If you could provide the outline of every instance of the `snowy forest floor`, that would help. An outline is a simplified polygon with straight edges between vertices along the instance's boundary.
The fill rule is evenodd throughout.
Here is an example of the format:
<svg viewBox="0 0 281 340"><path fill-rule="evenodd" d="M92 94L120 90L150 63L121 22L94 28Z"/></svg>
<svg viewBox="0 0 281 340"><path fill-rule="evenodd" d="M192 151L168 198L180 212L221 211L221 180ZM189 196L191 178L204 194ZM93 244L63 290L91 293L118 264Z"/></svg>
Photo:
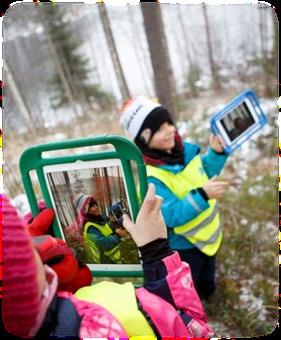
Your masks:
<svg viewBox="0 0 281 340"><path fill-rule="evenodd" d="M221 178L230 181L230 188L219 203L224 234L224 240L217 257L217 291L209 301L204 303L208 317L217 337L253 337L271 333L277 324L278 312L278 269L277 174L277 112L275 100L262 98L261 104L268 116L269 124L231 156ZM60 124L51 129L42 129L35 137L10 132L5 134L4 155L6 167L6 175L4 165L4 186L6 190L13 198L24 192L21 186L17 166L20 155L26 147L35 144L62 139L105 134L124 134L117 123L115 113L105 113L93 116L86 120L72 121L64 126ZM217 97L208 92L200 97L182 103L180 112L177 118L179 131L184 136L202 145L202 153L208 144L209 119L218 109L236 94L230 93ZM15 202L24 213L23 202L16 198Z"/></svg>

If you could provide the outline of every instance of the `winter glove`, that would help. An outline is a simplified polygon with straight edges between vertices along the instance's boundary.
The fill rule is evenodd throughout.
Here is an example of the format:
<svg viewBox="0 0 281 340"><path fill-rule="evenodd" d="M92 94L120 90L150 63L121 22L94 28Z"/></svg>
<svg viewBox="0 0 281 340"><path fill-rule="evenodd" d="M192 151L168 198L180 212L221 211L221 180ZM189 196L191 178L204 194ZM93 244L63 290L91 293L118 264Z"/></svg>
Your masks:
<svg viewBox="0 0 281 340"><path fill-rule="evenodd" d="M68 247L66 243L61 239L55 238L48 235L33 237L33 242L44 264L46 264L52 268L57 274L59 283L58 288L59 291L69 291L73 293L78 289L82 287L90 285L92 281L92 275L88 267L83 264L78 262L72 249Z"/></svg>
<svg viewBox="0 0 281 340"><path fill-rule="evenodd" d="M54 215L54 210L50 208L43 208L39 214L33 218L31 214L32 213L27 214L24 218L24 220L28 223L27 225L28 231L31 236L38 236L47 234L50 230L55 214Z"/></svg>
<svg viewBox="0 0 281 340"><path fill-rule="evenodd" d="M92 275L88 267L83 264L78 262L74 253L62 239L56 238L45 234L52 233L51 227L55 215L54 210L50 208L46 208L45 204L42 200L39 204L40 213L33 218L31 213L27 214L24 218L27 223L28 232L33 238L33 242L41 258L43 263L51 267L57 274L59 283L58 288L59 291L69 291L74 293L77 289L91 284L92 280Z"/></svg>

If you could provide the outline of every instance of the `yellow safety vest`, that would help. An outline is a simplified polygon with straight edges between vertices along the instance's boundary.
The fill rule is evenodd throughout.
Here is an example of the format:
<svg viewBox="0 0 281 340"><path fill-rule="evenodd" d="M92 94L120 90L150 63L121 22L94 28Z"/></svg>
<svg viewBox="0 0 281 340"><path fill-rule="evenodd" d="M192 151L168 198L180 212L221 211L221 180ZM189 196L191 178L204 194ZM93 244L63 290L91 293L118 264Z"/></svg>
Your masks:
<svg viewBox="0 0 281 340"><path fill-rule="evenodd" d="M122 284L115 283L115 282L104 281L91 286L80 288L75 294L76 297L86 301L93 302L102 306L114 315L122 325L129 336L153 336L154 334L153 330L144 316L138 308L136 300L135 291L133 285L129 282Z"/></svg>
<svg viewBox="0 0 281 340"><path fill-rule="evenodd" d="M190 221L173 229L175 233L183 236L208 256L213 256L218 251L222 238L222 233L218 211L217 203L215 199L210 199L208 202L210 207L202 212ZM203 168L203 164L199 155L197 155L185 168L184 170L176 174L160 168L148 165L147 168L147 173L148 177L153 177L159 180L166 185L168 189L172 191L174 195L180 199L186 198L195 209L199 210L198 204L187 196L192 190L202 186L209 180Z"/></svg>
<svg viewBox="0 0 281 340"><path fill-rule="evenodd" d="M85 224L83 234L85 242L88 244L90 252L91 252L93 259L95 263L100 263L100 250L96 243L92 240L87 237L88 228L93 227L99 230L102 235L106 237L110 236L112 234L112 230L108 224L100 225L96 223L90 221ZM102 252L114 262L119 264L121 256L120 250L118 245L113 248L109 250Z"/></svg>

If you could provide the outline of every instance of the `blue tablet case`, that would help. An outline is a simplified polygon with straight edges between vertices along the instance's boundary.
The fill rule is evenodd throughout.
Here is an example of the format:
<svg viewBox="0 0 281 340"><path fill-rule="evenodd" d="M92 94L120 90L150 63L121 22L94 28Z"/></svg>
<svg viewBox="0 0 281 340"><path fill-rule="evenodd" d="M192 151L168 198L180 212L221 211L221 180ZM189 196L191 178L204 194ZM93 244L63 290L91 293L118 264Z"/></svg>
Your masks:
<svg viewBox="0 0 281 340"><path fill-rule="evenodd" d="M263 111L260 106L259 102L254 91L249 89L243 92L236 97L230 102L221 110L214 115L211 120L211 128L212 132L216 135L220 135L223 139L226 144L224 151L229 154L233 152L237 148L241 145L247 140L255 133L259 130L267 123L267 119ZM227 114L231 112L245 101L246 97L249 100L256 115L258 119L246 130L239 136L233 140L229 144L221 133L218 124Z"/></svg>

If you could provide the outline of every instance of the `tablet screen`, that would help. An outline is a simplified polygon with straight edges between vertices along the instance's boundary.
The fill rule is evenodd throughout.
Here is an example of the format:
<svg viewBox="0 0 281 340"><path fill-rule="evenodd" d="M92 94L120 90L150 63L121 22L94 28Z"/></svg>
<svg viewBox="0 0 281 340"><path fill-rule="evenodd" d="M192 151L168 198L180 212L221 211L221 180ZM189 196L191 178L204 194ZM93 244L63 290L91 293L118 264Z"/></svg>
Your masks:
<svg viewBox="0 0 281 340"><path fill-rule="evenodd" d="M108 270L115 271L140 269L140 261L137 247L130 236L121 225L123 210L131 217L132 213L121 162L118 158L94 161L77 161L73 163L50 165L43 168L46 181L62 236L69 246L74 249L79 259L88 264L91 270ZM116 218L111 218L112 212Z"/></svg>
<svg viewBox="0 0 281 340"><path fill-rule="evenodd" d="M230 141L233 141L241 135L250 127L255 123L255 119L254 116L249 108L246 101L244 101L234 109L226 114L220 121Z"/></svg>

